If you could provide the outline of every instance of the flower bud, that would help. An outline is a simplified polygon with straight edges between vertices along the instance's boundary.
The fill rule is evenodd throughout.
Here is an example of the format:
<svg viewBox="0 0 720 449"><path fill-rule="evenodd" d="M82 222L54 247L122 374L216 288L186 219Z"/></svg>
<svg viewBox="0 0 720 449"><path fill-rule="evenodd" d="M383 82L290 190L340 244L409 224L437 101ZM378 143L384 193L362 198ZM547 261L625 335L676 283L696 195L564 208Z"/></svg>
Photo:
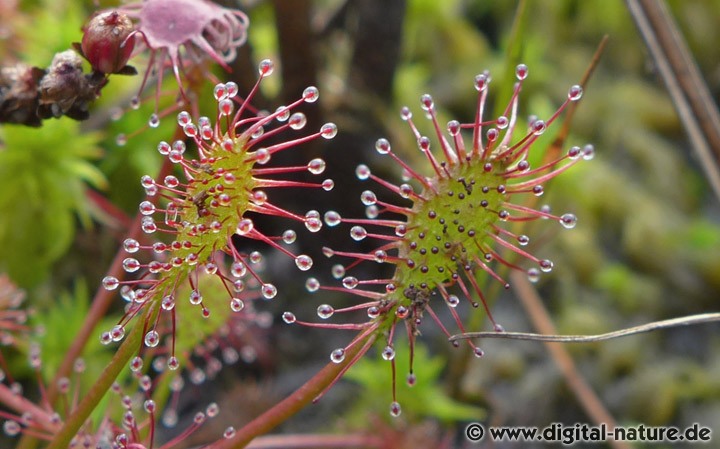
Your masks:
<svg viewBox="0 0 720 449"><path fill-rule="evenodd" d="M84 56L90 63L94 70L107 74L123 72L134 48L134 39L128 39L134 28L133 24L127 15L116 11L110 11L98 15L92 18L85 28L81 46Z"/></svg>

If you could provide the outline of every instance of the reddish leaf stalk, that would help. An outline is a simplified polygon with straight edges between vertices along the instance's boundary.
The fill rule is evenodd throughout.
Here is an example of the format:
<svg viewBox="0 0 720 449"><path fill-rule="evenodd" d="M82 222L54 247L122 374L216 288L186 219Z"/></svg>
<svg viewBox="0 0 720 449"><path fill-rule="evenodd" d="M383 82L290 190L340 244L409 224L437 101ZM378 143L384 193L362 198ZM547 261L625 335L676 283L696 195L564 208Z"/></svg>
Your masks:
<svg viewBox="0 0 720 449"><path fill-rule="evenodd" d="M360 340L355 342L347 350L344 361L340 363L329 363L314 376L289 396L238 430L233 438L221 441L214 445L212 449L238 449L245 448L254 438L267 433L280 424L286 421L295 414L309 405L320 395L337 380L338 376L342 374L350 364L354 363L362 350L366 350L367 344L372 342L376 337L377 333L369 333Z"/></svg>

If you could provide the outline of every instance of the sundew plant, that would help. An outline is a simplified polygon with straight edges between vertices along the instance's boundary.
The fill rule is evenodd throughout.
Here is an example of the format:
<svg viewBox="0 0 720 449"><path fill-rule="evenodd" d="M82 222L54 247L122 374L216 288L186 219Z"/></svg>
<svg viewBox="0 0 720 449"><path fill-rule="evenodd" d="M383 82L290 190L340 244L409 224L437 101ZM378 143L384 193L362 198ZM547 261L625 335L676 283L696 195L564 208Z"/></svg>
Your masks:
<svg viewBox="0 0 720 449"><path fill-rule="evenodd" d="M42 1L0 3L0 384L0 448L152 449L273 447L446 448L494 444L473 440L468 426L629 425L720 428L720 371L717 300L720 289L720 227L717 222L718 165L717 83L706 85L701 76L717 58L718 31L710 19L718 6L632 2L596 5L589 2L275 1L147 0L134 2ZM607 447L635 447L628 441L606 441ZM537 340L581 343L572 346L544 345Z"/></svg>

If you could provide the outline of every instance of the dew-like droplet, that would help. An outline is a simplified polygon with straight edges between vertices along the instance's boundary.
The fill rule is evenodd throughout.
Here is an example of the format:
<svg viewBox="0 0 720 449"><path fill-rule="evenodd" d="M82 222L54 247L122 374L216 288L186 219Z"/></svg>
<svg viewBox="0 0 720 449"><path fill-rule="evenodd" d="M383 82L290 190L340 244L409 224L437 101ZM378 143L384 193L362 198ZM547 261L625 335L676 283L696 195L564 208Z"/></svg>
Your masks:
<svg viewBox="0 0 720 449"><path fill-rule="evenodd" d="M388 361L393 360L395 356L395 352L392 346L388 345L382 350L382 351L381 355L384 360Z"/></svg>
<svg viewBox="0 0 720 449"><path fill-rule="evenodd" d="M485 90L487 87L490 80L486 73L482 73L484 74L477 74L474 80L474 85L477 91L481 92Z"/></svg>
<svg viewBox="0 0 720 449"><path fill-rule="evenodd" d="M404 319L408 316L410 311L407 307L401 305L397 307L395 312L396 316L400 319Z"/></svg>
<svg viewBox="0 0 720 449"><path fill-rule="evenodd" d="M312 103L317 101L319 97L319 90L314 86L310 86L304 89L302 96L303 100L308 103Z"/></svg>
<svg viewBox="0 0 720 449"><path fill-rule="evenodd" d="M311 257L303 254L298 256L295 259L295 263L298 268L302 271L307 271L312 267L313 263L313 261Z"/></svg>
<svg viewBox="0 0 720 449"><path fill-rule="evenodd" d="M411 387L415 386L417 382L417 378L415 374L413 373L409 373L406 378L406 382L409 387Z"/></svg>
<svg viewBox="0 0 720 449"><path fill-rule="evenodd" d="M234 82L231 81L224 84L227 91L228 97L231 98L235 97L238 93L239 89L238 85Z"/></svg>
<svg viewBox="0 0 720 449"><path fill-rule="evenodd" d="M348 276L343 278L342 283L344 287L348 289L352 289L356 288L359 284L359 280L355 277L351 276Z"/></svg>
<svg viewBox="0 0 720 449"><path fill-rule="evenodd" d="M172 371L177 370L179 367L179 361L177 357L173 356L172 356L168 359L167 364L167 368Z"/></svg>
<svg viewBox="0 0 720 449"><path fill-rule="evenodd" d="M384 138L379 138L376 142L375 146L376 150L379 154L386 154L390 153L391 149L391 146L388 140Z"/></svg>
<svg viewBox="0 0 720 449"><path fill-rule="evenodd" d="M320 218L320 213L314 210L306 212L304 223L305 227L311 232L318 232L322 227L323 222Z"/></svg>
<svg viewBox="0 0 720 449"><path fill-rule="evenodd" d="M320 174L324 172L326 167L326 164L324 160L320 158L316 158L307 163L307 167L309 172L316 175Z"/></svg>
<svg viewBox="0 0 720 449"><path fill-rule="evenodd" d="M358 179L362 181L366 180L370 177L371 173L371 172L368 166L364 164L359 164L361 165L358 165L355 172Z"/></svg>
<svg viewBox="0 0 720 449"><path fill-rule="evenodd" d="M481 348L477 347L474 347L473 349L473 353L475 356L475 357L479 358L484 356L484 352Z"/></svg>
<svg viewBox="0 0 720 449"><path fill-rule="evenodd" d="M230 439L232 438L236 435L236 431L234 427L230 426L228 427L227 427L223 433L223 438L226 439Z"/></svg>
<svg viewBox="0 0 720 449"><path fill-rule="evenodd" d="M326 123L321 127L320 132L321 136L325 139L331 139L335 137L337 133L337 126L333 123Z"/></svg>
<svg viewBox="0 0 720 449"><path fill-rule="evenodd" d="M518 80L523 80L527 77L528 73L528 69L527 65L523 64L520 64L516 66L516 68L515 73Z"/></svg>
<svg viewBox="0 0 720 449"><path fill-rule="evenodd" d="M107 276L103 278L102 283L103 287L107 290L116 290L119 285L119 281L116 277L112 276Z"/></svg>
<svg viewBox="0 0 720 449"><path fill-rule="evenodd" d="M384 263L387 259L387 255L386 251L382 250L378 250L374 252L373 257L374 255L374 260L378 263Z"/></svg>
<svg viewBox="0 0 720 449"><path fill-rule="evenodd" d="M518 235L517 238L517 242L522 246L526 246L529 242L530 240L528 236L526 235Z"/></svg>
<svg viewBox="0 0 720 449"><path fill-rule="evenodd" d="M234 291L238 293L244 291L245 287L245 282L241 279L237 279L232 282Z"/></svg>
<svg viewBox="0 0 720 449"><path fill-rule="evenodd" d="M539 262L540 267L541 271L545 272L549 272L552 271L554 265L553 262L547 259L544 259Z"/></svg>
<svg viewBox="0 0 720 449"><path fill-rule="evenodd" d="M125 272L131 273L137 271L141 266L137 259L131 258L125 258L122 263L123 268Z"/></svg>
<svg viewBox="0 0 720 449"><path fill-rule="evenodd" d="M241 220L240 220L237 226L236 231L237 234L243 236L248 234L253 231L254 227L254 222L250 219L243 219Z"/></svg>
<svg viewBox="0 0 720 449"><path fill-rule="evenodd" d="M296 322L296 316L291 312L287 312L287 311L282 314L282 318L284 322L288 324L292 324Z"/></svg>
<svg viewBox="0 0 720 449"><path fill-rule="evenodd" d="M231 273L233 277L239 278L245 276L247 269L244 263L240 261L236 261L232 263L231 268Z"/></svg>
<svg viewBox="0 0 720 449"><path fill-rule="evenodd" d="M174 149L172 150L171 150L168 156L168 158L172 163L176 164L180 163L183 159L183 154L178 151Z"/></svg>
<svg viewBox="0 0 720 449"><path fill-rule="evenodd" d="M588 144L583 147L583 152L582 156L584 160L592 160L594 157L595 152L594 147L593 145L589 144Z"/></svg>
<svg viewBox="0 0 720 449"><path fill-rule="evenodd" d="M534 135L538 136L544 133L547 127L545 121L541 120L535 120L532 124L532 131Z"/></svg>
<svg viewBox="0 0 720 449"><path fill-rule="evenodd" d="M259 148L254 152L252 153L254 158L258 164L262 165L266 164L270 161L271 157L271 155L269 151L265 148Z"/></svg>
<svg viewBox="0 0 720 449"><path fill-rule="evenodd" d="M218 104L218 111L221 116L228 116L232 114L234 110L234 104L232 100L228 99L222 99Z"/></svg>
<svg viewBox="0 0 720 449"><path fill-rule="evenodd" d="M336 264L331 267L331 272L332 276L336 279L340 279L345 276L345 267L341 264Z"/></svg>
<svg viewBox="0 0 720 449"><path fill-rule="evenodd" d="M10 437L17 436L21 432L22 428L20 424L16 421L12 420L8 420L3 423L3 430L6 435Z"/></svg>
<svg viewBox="0 0 720 449"><path fill-rule="evenodd" d="M333 316L333 315L335 311L333 307L327 304L323 304L317 307L317 315L322 319L328 319Z"/></svg>
<svg viewBox="0 0 720 449"><path fill-rule="evenodd" d="M162 141L158 144L157 149L158 151L161 155L166 156L168 155L171 149L171 148L170 144L165 141Z"/></svg>
<svg viewBox="0 0 720 449"><path fill-rule="evenodd" d="M418 146L420 150L424 152L428 152L430 149L430 143L431 145L430 139L426 136L421 136L418 140Z"/></svg>
<svg viewBox="0 0 720 449"><path fill-rule="evenodd" d="M570 160L574 160L579 158L581 156L582 152L581 148L578 146L573 146L568 150L567 155Z"/></svg>
<svg viewBox="0 0 720 449"><path fill-rule="evenodd" d="M567 229L571 229L575 227L577 223L577 217L573 214L569 213L566 213L561 216L559 221L563 227Z"/></svg>
<svg viewBox="0 0 720 449"><path fill-rule="evenodd" d="M145 200L147 201L142 201L139 205L139 210L141 214L147 216L152 215L155 211L156 210L155 206L152 202Z"/></svg>
<svg viewBox="0 0 720 449"><path fill-rule="evenodd" d="M175 306L175 300L174 295L170 294L164 296L161 301L161 306L163 310L168 311L172 310Z"/></svg>
<svg viewBox="0 0 720 449"><path fill-rule="evenodd" d="M330 360L334 363L338 364L343 362L345 358L345 349L343 348L340 348L333 350L330 355Z"/></svg>
<svg viewBox="0 0 720 449"><path fill-rule="evenodd" d="M120 133L116 135L115 142L117 146L121 146L121 147L127 144L127 139L128 141L126 134L122 133Z"/></svg>
<svg viewBox="0 0 720 449"><path fill-rule="evenodd" d="M130 101L130 107L134 110L135 110L139 109L141 102L139 97L137 96L133 96Z"/></svg>
<svg viewBox="0 0 720 449"><path fill-rule="evenodd" d="M160 119L158 115L154 113L149 117L148 124L148 126L152 128L156 128L158 127L160 123Z"/></svg>
<svg viewBox="0 0 720 449"><path fill-rule="evenodd" d="M173 142L171 151L175 151L179 153L180 155L184 154L187 148L187 147L184 141L180 140L177 140Z"/></svg>
<svg viewBox="0 0 720 449"><path fill-rule="evenodd" d="M196 289L194 289L191 293L189 297L189 302L193 305L198 305L202 303L203 302L203 298L201 293Z"/></svg>
<svg viewBox="0 0 720 449"><path fill-rule="evenodd" d="M486 138L487 138L489 142L495 142L499 136L499 132L497 128L489 128L486 133ZM492 164L490 167L492 168Z"/></svg>
<svg viewBox="0 0 720 449"><path fill-rule="evenodd" d="M252 131L251 138L253 139L257 139L263 135L265 131L264 127L259 125L255 127L256 128ZM265 162L260 162L263 163L267 163Z"/></svg>
<svg viewBox="0 0 720 449"><path fill-rule="evenodd" d="M214 98L218 101L225 99L228 95L226 87L224 83L220 83L216 85L215 86L213 92Z"/></svg>
<svg viewBox="0 0 720 449"><path fill-rule="evenodd" d="M130 367L131 371L135 372L139 372L142 369L143 365L143 361L141 357L137 356L130 361Z"/></svg>
<svg viewBox="0 0 720 449"><path fill-rule="evenodd" d="M291 111L290 110L287 106L282 105L282 106L277 107L275 111L276 116L276 120L280 122L284 122L288 120L290 116Z"/></svg>
<svg viewBox="0 0 720 449"><path fill-rule="evenodd" d="M141 229L142 229L144 233L151 234L157 231L157 225L152 218L153 217L148 216L144 216L141 220Z"/></svg>
<svg viewBox="0 0 720 449"><path fill-rule="evenodd" d="M357 241L361 241L367 237L367 232L365 228L361 226L353 226L350 231L350 235L353 240Z"/></svg>
<svg viewBox="0 0 720 449"><path fill-rule="evenodd" d="M390 413L392 417L396 417L400 416L401 412L401 407L399 403L395 401L393 401L390 405Z"/></svg>
<svg viewBox="0 0 720 449"><path fill-rule="evenodd" d="M233 312L238 312L242 311L244 307L244 303L242 299L235 297L233 297L230 302L230 307Z"/></svg>
<svg viewBox="0 0 720 449"><path fill-rule="evenodd" d="M366 190L361 193L361 202L366 206L368 206L373 205L377 203L377 198L374 192L373 192L369 190Z"/></svg>
<svg viewBox="0 0 720 449"><path fill-rule="evenodd" d="M336 225L340 224L342 219L339 213L333 210L329 210L331 211L327 211L324 215L324 220L327 225L331 227L338 226Z"/></svg>
<svg viewBox="0 0 720 449"><path fill-rule="evenodd" d="M252 199L251 197L252 202L256 205L262 206L263 205L267 202L267 194L262 190L255 190L252 194Z"/></svg>
<svg viewBox="0 0 720 449"><path fill-rule="evenodd" d="M274 65L272 61L269 59L265 59L260 62L258 67L259 75L262 77L264 77L272 75L274 69Z"/></svg>
<svg viewBox="0 0 720 449"><path fill-rule="evenodd" d="M581 86L579 85L572 85L568 91L568 99L571 101L575 101L579 100L582 96L583 94L583 90Z"/></svg>
<svg viewBox="0 0 720 449"><path fill-rule="evenodd" d="M452 294L448 296L448 297L446 300L447 304L451 307L457 307L457 306L460 302L459 298L456 295Z"/></svg>
<svg viewBox="0 0 720 449"><path fill-rule="evenodd" d="M186 136L189 137L194 137L198 135L198 129L196 125L192 123L189 123L183 127L183 131Z"/></svg>
<svg viewBox="0 0 720 449"><path fill-rule="evenodd" d="M160 340L159 333L153 329L146 333L144 338L144 342L147 347L156 347L159 343Z"/></svg>
<svg viewBox="0 0 720 449"><path fill-rule="evenodd" d="M283 232L282 237L283 242L287 244L291 244L295 242L297 237L297 235L295 231L288 229Z"/></svg>
<svg viewBox="0 0 720 449"><path fill-rule="evenodd" d="M170 188L177 188L180 183L177 177L176 177L172 175L169 175L164 178L164 185Z"/></svg>
<svg viewBox="0 0 720 449"><path fill-rule="evenodd" d="M320 283L317 278L311 277L306 280L305 286L308 291L312 293L317 291L320 287Z"/></svg>
<svg viewBox="0 0 720 449"><path fill-rule="evenodd" d="M220 410L218 404L214 402L211 402L206 408L206 413L209 418L213 418L213 417L217 416Z"/></svg>
<svg viewBox="0 0 720 449"><path fill-rule="evenodd" d="M268 283L264 284L263 284L261 288L261 292L262 296L266 299L270 299L274 298L277 294L277 289L273 284Z"/></svg>
<svg viewBox="0 0 720 449"><path fill-rule="evenodd" d="M288 122L291 129L295 130L299 130L303 128L307 123L307 119L305 113L297 112L292 114Z"/></svg>
<svg viewBox="0 0 720 449"><path fill-rule="evenodd" d="M188 124L192 122L191 116L189 112L183 110L178 113L177 118L177 122L180 127L183 127Z"/></svg>
<svg viewBox="0 0 720 449"><path fill-rule="evenodd" d="M321 183L321 187L322 187L324 191L331 191L334 187L334 181L331 179L326 179Z"/></svg>
<svg viewBox="0 0 720 449"><path fill-rule="evenodd" d="M376 306L372 306L367 309L367 314L370 319L372 319L377 318L380 314L380 309Z"/></svg>
<svg viewBox="0 0 720 449"><path fill-rule="evenodd" d="M528 280L533 283L535 283L539 281L540 277L540 271L536 268L531 268L527 270L527 272Z"/></svg>

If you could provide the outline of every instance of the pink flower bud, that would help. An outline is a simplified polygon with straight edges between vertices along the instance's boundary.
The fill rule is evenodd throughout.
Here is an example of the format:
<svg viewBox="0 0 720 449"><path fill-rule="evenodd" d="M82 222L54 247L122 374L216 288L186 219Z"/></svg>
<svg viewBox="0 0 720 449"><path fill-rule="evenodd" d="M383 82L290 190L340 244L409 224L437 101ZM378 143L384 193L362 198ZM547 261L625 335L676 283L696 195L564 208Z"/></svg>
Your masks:
<svg viewBox="0 0 720 449"><path fill-rule="evenodd" d="M98 15L92 18L85 28L81 46L85 57L96 71L108 74L122 72L134 48L134 39L127 39L134 30L133 24L127 15L116 11L110 11Z"/></svg>

